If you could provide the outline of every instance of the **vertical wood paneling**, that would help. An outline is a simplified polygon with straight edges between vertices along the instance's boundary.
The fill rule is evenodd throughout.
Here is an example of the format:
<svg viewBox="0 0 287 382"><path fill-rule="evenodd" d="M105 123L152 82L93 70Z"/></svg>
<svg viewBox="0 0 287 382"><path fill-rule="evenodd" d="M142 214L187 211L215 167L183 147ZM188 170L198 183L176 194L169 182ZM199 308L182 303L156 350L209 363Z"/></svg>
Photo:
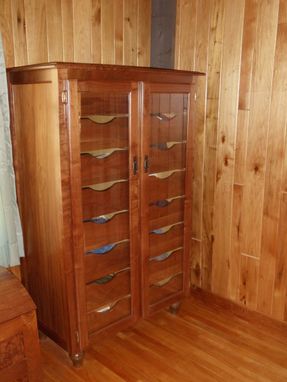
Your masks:
<svg viewBox="0 0 287 382"><path fill-rule="evenodd" d="M121 64L126 63L131 65L150 66L150 48L151 0L17 0L2 0L0 4L0 31L3 36L3 40L6 62L6 66L16 66L51 61L104 63L109 64Z"/></svg>
<svg viewBox="0 0 287 382"><path fill-rule="evenodd" d="M206 122L203 179L204 179L203 190L203 220L202 243L202 287L211 291L211 285L212 263L214 238L213 227L214 201L214 196L216 172L216 150L218 123L218 114L221 68L223 39L224 0L215 0L212 4L210 12L209 38L208 45L208 73L206 109Z"/></svg>
<svg viewBox="0 0 287 382"><path fill-rule="evenodd" d="M215 292L225 297L229 294L226 285L226 280L228 280L230 265L230 260L232 209L233 188L232 185L234 174L235 142L235 134L237 122L238 96L241 51L242 43L243 22L244 8L244 1L233 2L228 0L225 3L224 32L221 74L221 83L219 115L219 127L217 141L216 176L215 199L214 222L214 246L212 276L212 287Z"/></svg>
<svg viewBox="0 0 287 382"><path fill-rule="evenodd" d="M73 23L74 37L74 58L75 62L85 62L87 63L92 62L92 43L91 39L92 21L92 8L90 0L73 0L73 17L74 25Z"/></svg>
<svg viewBox="0 0 287 382"><path fill-rule="evenodd" d="M63 61L63 42L62 19L62 15L61 2L58 0L46 0L46 6L47 28L48 54L48 61Z"/></svg>
<svg viewBox="0 0 287 382"><path fill-rule="evenodd" d="M203 192L202 219L202 229L196 237L197 244L193 248L191 261L193 284L197 273L202 275L201 287L245 305L250 308L283 320L287 320L287 268L286 235L287 153L286 145L287 87L287 37L286 33L287 5L286 0L207 0L189 1L179 0L176 28L176 62L179 68L192 68L196 70L203 70L196 61L197 45L202 43L200 50L208 48L207 86L203 167ZM202 5L210 7L210 18L201 23L197 22ZM203 40L200 36L208 30L209 36L208 41ZM195 130L194 143L199 141ZM197 204L196 214L201 209ZM198 263L202 265L201 269L196 268Z"/></svg>
<svg viewBox="0 0 287 382"><path fill-rule="evenodd" d="M12 24L13 28L14 48L14 53L15 59L14 66L25 65L28 63L27 54L26 26L25 14L24 5L24 0L16 0L11 3L12 11Z"/></svg>
<svg viewBox="0 0 287 382"><path fill-rule="evenodd" d="M73 62L74 60L74 43L73 20L73 8L71 5L71 0L61 0L62 23L63 43L63 61L69 62Z"/></svg>
<svg viewBox="0 0 287 382"><path fill-rule="evenodd" d="M46 19L46 0L24 0L25 10L26 27L27 45L28 63L41 62L46 62L48 59L47 32Z"/></svg>
<svg viewBox="0 0 287 382"><path fill-rule="evenodd" d="M137 33L136 33L138 25L138 0L124 0L124 41L123 39L124 45L124 65L137 65Z"/></svg>
<svg viewBox="0 0 287 382"><path fill-rule="evenodd" d="M106 64L115 62L115 24L114 5L113 7L114 0L107 0L102 2L101 11L101 22L102 44L102 63Z"/></svg>

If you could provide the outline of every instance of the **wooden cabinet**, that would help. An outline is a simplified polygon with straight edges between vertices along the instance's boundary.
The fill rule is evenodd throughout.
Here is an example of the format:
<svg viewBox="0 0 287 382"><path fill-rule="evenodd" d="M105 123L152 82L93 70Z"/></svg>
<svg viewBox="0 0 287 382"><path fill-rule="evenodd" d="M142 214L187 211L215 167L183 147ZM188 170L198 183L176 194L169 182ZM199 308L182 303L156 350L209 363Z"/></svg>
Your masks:
<svg viewBox="0 0 287 382"><path fill-rule="evenodd" d="M0 380L4 382L38 382L42 379L40 363L40 351L37 328L35 306L27 292L16 277L4 268L0 267Z"/></svg>
<svg viewBox="0 0 287 382"><path fill-rule="evenodd" d="M25 283L38 308L39 323L42 329L68 351L75 363L79 362L90 337L121 329L135 322L141 315L146 316L165 306L175 306L189 289L189 251L191 235L191 132L195 107L195 78L200 73L142 68L83 64L62 64L58 63L11 69L9 75L13 145L18 197L24 233L26 256L22 267Z"/></svg>

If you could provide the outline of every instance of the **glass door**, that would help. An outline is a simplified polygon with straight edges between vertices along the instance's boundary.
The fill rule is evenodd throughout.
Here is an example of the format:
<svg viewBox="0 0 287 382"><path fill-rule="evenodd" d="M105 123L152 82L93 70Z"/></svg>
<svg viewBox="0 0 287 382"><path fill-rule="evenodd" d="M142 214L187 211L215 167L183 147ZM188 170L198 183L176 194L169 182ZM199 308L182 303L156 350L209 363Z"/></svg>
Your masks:
<svg viewBox="0 0 287 382"><path fill-rule="evenodd" d="M187 209L191 197L190 154L189 116L190 86L168 85L151 85L146 87L144 99L144 111L142 142L143 172L142 177L142 238L143 256L142 260L143 276L143 307L144 316L167 304L172 304L179 300L183 294L187 280L187 259L188 253L187 238L190 225Z"/></svg>
<svg viewBox="0 0 287 382"><path fill-rule="evenodd" d="M136 140L137 124L137 89L130 84L121 84L79 83L80 90L79 94L81 109L80 121L81 127L80 139L81 159L81 175L85 270L88 330L90 334L98 332L114 324L127 320L133 319L137 312L135 274L137 269L136 260L133 255L137 244L135 228L137 213L133 207L134 201L137 197L137 144Z"/></svg>

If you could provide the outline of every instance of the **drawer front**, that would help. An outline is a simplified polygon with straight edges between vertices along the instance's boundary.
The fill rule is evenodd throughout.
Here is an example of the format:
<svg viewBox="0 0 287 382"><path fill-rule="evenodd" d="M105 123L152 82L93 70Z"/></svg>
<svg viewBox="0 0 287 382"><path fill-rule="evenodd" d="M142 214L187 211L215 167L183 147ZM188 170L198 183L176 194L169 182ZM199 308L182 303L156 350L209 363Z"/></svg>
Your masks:
<svg viewBox="0 0 287 382"><path fill-rule="evenodd" d="M165 226L179 222L184 220L184 197L179 197L176 199L159 199L152 202L149 207L149 231Z"/></svg>
<svg viewBox="0 0 287 382"><path fill-rule="evenodd" d="M129 294L131 289L130 282L130 272L128 268L127 270L123 270L113 273L105 275L86 285L87 313L91 312L100 307L110 303Z"/></svg>
<svg viewBox="0 0 287 382"><path fill-rule="evenodd" d="M164 147L170 143L160 143L153 145L150 151L150 172L153 173L171 170L172 169L177 169L184 168L185 166L186 155L185 154L185 144L178 144L174 143L174 146L169 149ZM169 144L173 144L172 142Z"/></svg>
<svg viewBox="0 0 287 382"><path fill-rule="evenodd" d="M110 220L105 223L100 224L89 222L84 222L84 228L85 248L89 249L102 246L112 242L117 242L129 238L129 217L128 212L124 212L119 214L115 216Z"/></svg>
<svg viewBox="0 0 287 382"><path fill-rule="evenodd" d="M180 274L176 274L171 276L167 278L154 283L151 283L149 289L149 301L150 305L152 305L165 299L172 296L172 295L182 291L183 289L183 277L181 272Z"/></svg>
<svg viewBox="0 0 287 382"><path fill-rule="evenodd" d="M168 232L161 234L150 233L149 235L150 253L150 257L153 257L170 250L176 248L183 246L183 224L179 224L172 227Z"/></svg>
<svg viewBox="0 0 287 382"><path fill-rule="evenodd" d="M149 280L150 284L156 283L175 274L177 274L183 271L183 262L182 264L183 256L183 248L178 248L174 252L170 251L166 252L159 256L149 260ZM170 256L167 259L166 256Z"/></svg>
<svg viewBox="0 0 287 382"><path fill-rule="evenodd" d="M107 157L98 159L98 158L88 154L85 155L81 154L81 168L82 186L86 186L92 184L98 183L102 183L118 179L127 179L129 174L128 173L128 151L127 150L123 151L115 151L108 156Z"/></svg>
<svg viewBox="0 0 287 382"><path fill-rule="evenodd" d="M87 188L82 190L82 200L83 216L84 220L93 217L109 213L116 211L124 210L129 208L129 185L127 181L122 183L118 183L113 186L107 190L103 192L98 192Z"/></svg>
<svg viewBox="0 0 287 382"><path fill-rule="evenodd" d="M172 174L168 177L164 179L160 179L155 176L149 176L149 203L158 200L169 198L180 195L184 195L185 191L185 171L179 171L181 172L176 172Z"/></svg>
<svg viewBox="0 0 287 382"><path fill-rule="evenodd" d="M130 316L131 314L131 301L130 297L126 297L119 300L113 302L112 304L102 307L102 309L95 310L92 312L88 313L88 330L89 334L92 334L111 324L115 323L121 320Z"/></svg>
<svg viewBox="0 0 287 382"><path fill-rule="evenodd" d="M89 254L84 256L85 264L85 279L87 283L99 278L103 275L117 271L126 268L130 266L130 256L129 249L130 247L129 242L123 242L111 250L103 254Z"/></svg>

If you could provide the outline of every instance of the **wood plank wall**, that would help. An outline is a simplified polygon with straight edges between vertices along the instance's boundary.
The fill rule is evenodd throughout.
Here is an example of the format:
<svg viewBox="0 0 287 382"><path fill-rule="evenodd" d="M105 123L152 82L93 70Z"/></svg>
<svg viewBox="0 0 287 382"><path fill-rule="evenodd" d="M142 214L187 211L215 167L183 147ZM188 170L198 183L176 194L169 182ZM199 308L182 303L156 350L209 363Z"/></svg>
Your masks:
<svg viewBox="0 0 287 382"><path fill-rule="evenodd" d="M6 65L10 67L49 61L84 62L149 66L150 60L150 42L151 0L0 0L0 31L2 35L5 53Z"/></svg>
<svg viewBox="0 0 287 382"><path fill-rule="evenodd" d="M287 0L178 0L177 7L176 52L176 68L203 71L208 75L199 84L197 125L194 134L194 148L193 169L194 173L193 228L191 263L192 284L280 320L287 320L286 300L287 284L287 157L286 134L287 97Z"/></svg>

